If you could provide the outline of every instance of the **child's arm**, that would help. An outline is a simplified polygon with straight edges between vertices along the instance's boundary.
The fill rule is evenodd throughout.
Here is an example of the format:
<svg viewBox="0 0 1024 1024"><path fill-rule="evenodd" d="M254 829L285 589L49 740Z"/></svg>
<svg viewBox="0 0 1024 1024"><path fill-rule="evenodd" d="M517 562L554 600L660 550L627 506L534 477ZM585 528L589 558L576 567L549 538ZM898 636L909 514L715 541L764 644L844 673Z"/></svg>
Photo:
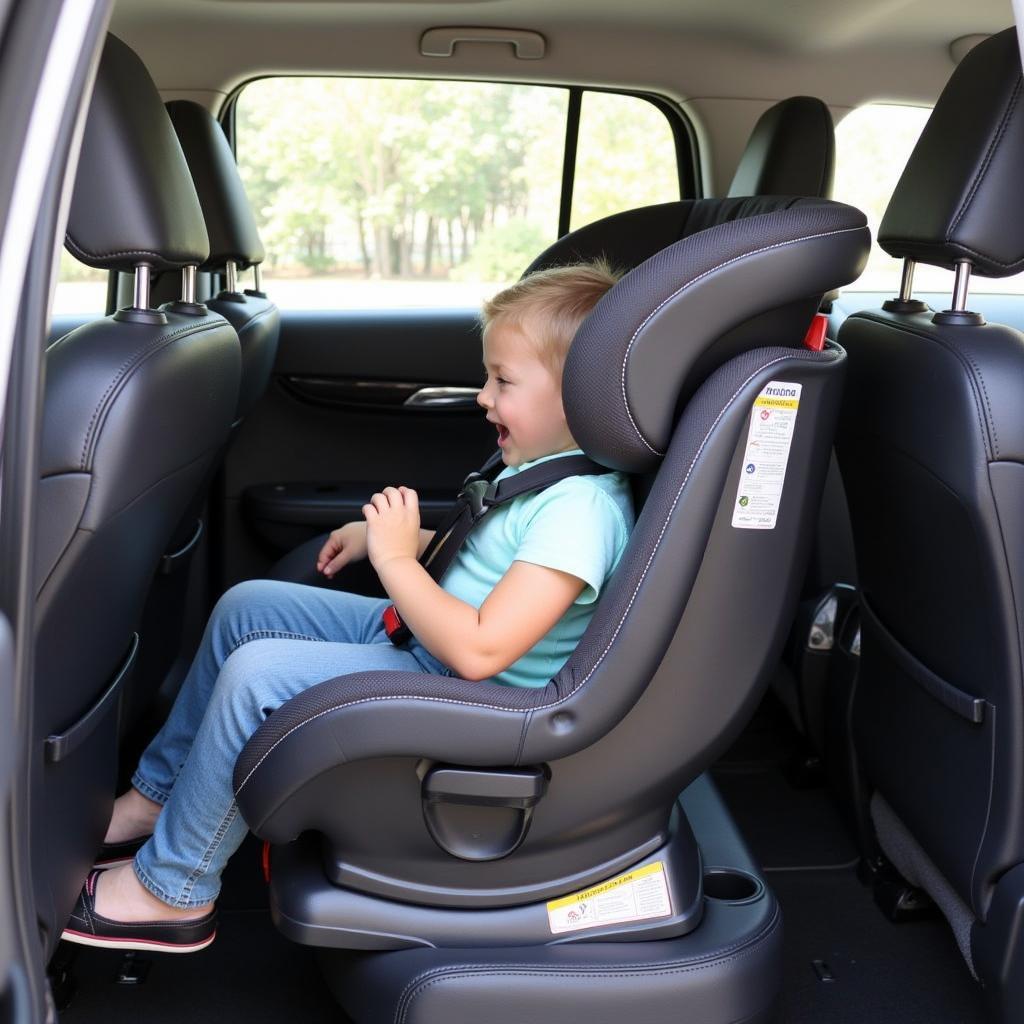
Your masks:
<svg viewBox="0 0 1024 1024"><path fill-rule="evenodd" d="M478 610L444 591L416 561L419 521L418 500L414 491L404 488L387 488L362 509L367 520L368 555L401 617L416 637L431 653L465 679L476 680L490 678L505 669L535 645L552 629L584 589L585 581L565 572L525 562L514 562Z"/></svg>
<svg viewBox="0 0 1024 1024"><path fill-rule="evenodd" d="M316 567L318 572L322 572L327 578L331 578L346 564L367 557L367 523L363 522L351 522L331 532L318 555ZM417 554L417 558L423 553L436 531L420 529Z"/></svg>

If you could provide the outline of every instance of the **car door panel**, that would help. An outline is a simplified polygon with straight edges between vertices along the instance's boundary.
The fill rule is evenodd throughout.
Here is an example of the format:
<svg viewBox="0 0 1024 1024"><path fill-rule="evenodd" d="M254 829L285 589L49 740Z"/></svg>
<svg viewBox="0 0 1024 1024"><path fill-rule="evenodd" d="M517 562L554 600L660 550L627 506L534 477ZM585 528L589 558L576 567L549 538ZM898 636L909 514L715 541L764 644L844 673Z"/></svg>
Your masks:
<svg viewBox="0 0 1024 1024"><path fill-rule="evenodd" d="M495 435L474 398L483 378L479 325L475 310L282 311L280 343L270 387L238 431L226 458L221 505L224 528L222 586L263 573L278 556L303 540L361 516L361 507L375 490L386 484L404 484L418 490L424 527L435 526L465 474L480 465L494 449Z"/></svg>

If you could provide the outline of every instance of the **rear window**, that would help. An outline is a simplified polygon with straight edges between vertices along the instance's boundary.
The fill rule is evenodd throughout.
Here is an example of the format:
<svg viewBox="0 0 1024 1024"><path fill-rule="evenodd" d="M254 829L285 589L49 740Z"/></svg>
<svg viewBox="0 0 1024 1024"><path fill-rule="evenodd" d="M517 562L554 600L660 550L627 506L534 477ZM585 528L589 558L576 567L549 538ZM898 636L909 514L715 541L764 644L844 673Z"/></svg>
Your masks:
<svg viewBox="0 0 1024 1024"><path fill-rule="evenodd" d="M262 276L276 303L285 308L477 307L487 295L515 279L561 233L624 209L680 199L678 123L673 124L664 108L644 97L561 87L419 80L312 78L263 78L244 87L234 109L237 160L268 252Z"/></svg>
<svg viewBox="0 0 1024 1024"><path fill-rule="evenodd" d="M896 185L931 112L928 107L875 103L856 108L838 124L836 131L836 167L834 197L866 212L873 238L877 239L879 225ZM888 256L875 241L865 271L848 290L898 293L903 262ZM953 272L917 263L914 276L914 292L952 293ZM970 286L971 293L1024 293L1024 274L1013 277L997 279L972 276Z"/></svg>

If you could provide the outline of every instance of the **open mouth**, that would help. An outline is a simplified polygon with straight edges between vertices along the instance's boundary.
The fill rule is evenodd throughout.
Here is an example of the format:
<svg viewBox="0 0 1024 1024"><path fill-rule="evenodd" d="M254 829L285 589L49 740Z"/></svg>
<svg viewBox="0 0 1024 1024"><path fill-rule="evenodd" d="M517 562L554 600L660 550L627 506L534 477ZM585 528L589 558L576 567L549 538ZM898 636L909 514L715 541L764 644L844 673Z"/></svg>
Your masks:
<svg viewBox="0 0 1024 1024"><path fill-rule="evenodd" d="M496 424L498 435L498 442L499 446L503 445L509 435L509 429L501 423Z"/></svg>

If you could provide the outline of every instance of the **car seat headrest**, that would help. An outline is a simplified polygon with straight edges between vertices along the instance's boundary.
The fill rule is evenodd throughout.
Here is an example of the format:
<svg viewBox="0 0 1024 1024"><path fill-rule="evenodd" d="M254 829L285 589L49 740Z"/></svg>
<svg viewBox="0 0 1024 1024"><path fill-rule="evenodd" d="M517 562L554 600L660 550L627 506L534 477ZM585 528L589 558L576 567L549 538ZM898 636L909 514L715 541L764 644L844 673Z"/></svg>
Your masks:
<svg viewBox="0 0 1024 1024"><path fill-rule="evenodd" d="M209 242L200 204L184 156L155 85L138 56L118 38L108 35L102 54L86 122L66 235L66 246L74 256L91 267L129 272L143 264L159 271L201 264L208 258Z"/></svg>
<svg viewBox="0 0 1024 1024"><path fill-rule="evenodd" d="M167 110L187 161L200 202L210 242L210 255L203 269L214 270L221 268L230 260L242 270L263 261L265 254L253 213L228 141L220 125L206 109L194 101L178 100L167 103Z"/></svg>
<svg viewBox="0 0 1024 1024"><path fill-rule="evenodd" d="M796 96L781 101L764 112L756 124L740 160L728 192L728 196L789 195L827 198L831 196L834 173L835 144L834 123L827 105L816 97Z"/></svg>
<svg viewBox="0 0 1024 1024"><path fill-rule="evenodd" d="M799 348L823 293L860 275L871 239L864 215L854 208L820 199L803 199L786 209L732 221L686 237L650 258L625 276L602 297L573 339L563 371L563 404L572 435L585 452L601 464L627 472L644 472L654 467L667 447L681 403L723 362L751 348L776 345Z"/></svg>
<svg viewBox="0 0 1024 1024"><path fill-rule="evenodd" d="M1020 200L1020 187L1024 172L1024 106L1021 102L1022 70L1015 29L1008 29L982 42L966 55L943 90L897 185L880 226L878 243L892 256L950 268L958 261L969 260L975 273L991 277L1009 276L1024 269L1024 212Z"/></svg>

